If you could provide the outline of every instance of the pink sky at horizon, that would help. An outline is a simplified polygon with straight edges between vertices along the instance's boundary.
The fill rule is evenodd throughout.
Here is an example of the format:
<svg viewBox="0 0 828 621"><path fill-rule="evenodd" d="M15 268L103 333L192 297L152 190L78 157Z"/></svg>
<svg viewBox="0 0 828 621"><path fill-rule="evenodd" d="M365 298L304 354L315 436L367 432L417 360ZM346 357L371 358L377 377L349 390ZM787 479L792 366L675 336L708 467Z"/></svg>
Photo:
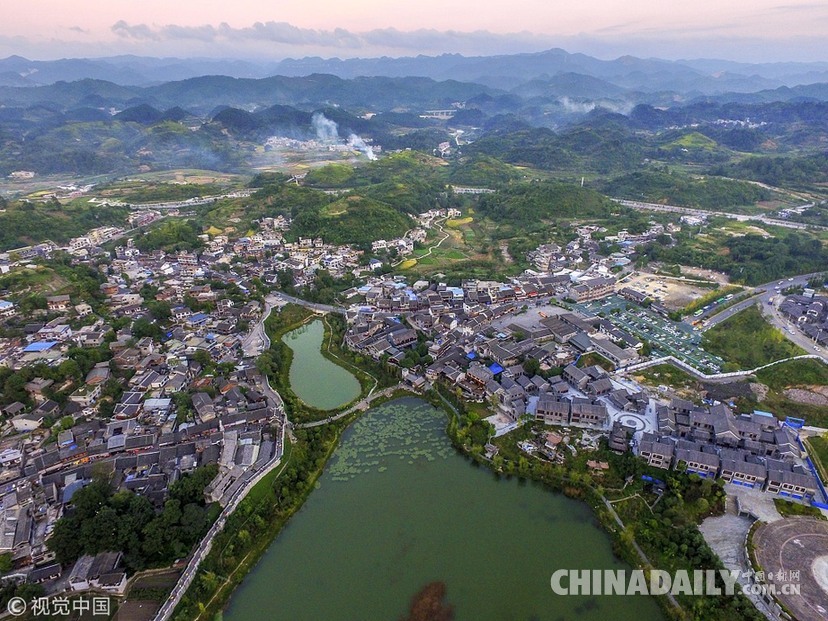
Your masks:
<svg viewBox="0 0 828 621"><path fill-rule="evenodd" d="M551 3L547 0L514 0L510 2L441 0L338 0L275 1L265 4L260 0L236 0L231 3L215 0L107 0L30 0L26 2L6 2L0 10L0 55L19 54L33 57L100 56L127 53L145 55L267 57L318 55L348 57L386 54L394 56L444 52L479 53L533 51L558 45L570 50L607 55L635 54L668 57L757 57L776 54L780 60L828 60L828 46L819 44L828 27L828 3L811 0L700 0L691 3L678 0L586 0L579 3ZM392 33L365 37L361 35L386 28L418 35L397 42ZM267 28L251 28L257 23L274 23Z"/></svg>

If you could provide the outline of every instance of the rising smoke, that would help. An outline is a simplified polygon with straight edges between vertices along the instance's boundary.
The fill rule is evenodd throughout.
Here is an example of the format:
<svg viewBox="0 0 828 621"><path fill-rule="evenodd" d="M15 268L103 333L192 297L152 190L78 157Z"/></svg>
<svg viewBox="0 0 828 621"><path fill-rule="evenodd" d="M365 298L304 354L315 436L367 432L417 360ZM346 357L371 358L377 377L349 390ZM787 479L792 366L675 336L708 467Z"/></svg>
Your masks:
<svg viewBox="0 0 828 621"><path fill-rule="evenodd" d="M333 144L341 144L343 141L339 134L337 123L327 118L321 113L317 112L312 115L312 126L316 134L317 139L322 143ZM353 149L359 151L368 157L369 161L377 159L370 145L366 144L362 138L352 133L349 136L346 144Z"/></svg>
<svg viewBox="0 0 828 621"><path fill-rule="evenodd" d="M348 144L350 147L359 151L366 155L369 160L376 160L377 158L370 145L367 145L362 138L355 134L350 134L348 140Z"/></svg>
<svg viewBox="0 0 828 621"><path fill-rule="evenodd" d="M608 111L625 115L629 115L634 106L628 102L621 102L608 100L586 101L581 102L570 99L569 97L564 96L557 99L558 101L565 110L570 113L581 114L587 114L598 108L602 108Z"/></svg>
<svg viewBox="0 0 828 621"><path fill-rule="evenodd" d="M336 143L340 142L337 123L327 118L321 113L317 112L312 115L312 126L319 141L325 143Z"/></svg>

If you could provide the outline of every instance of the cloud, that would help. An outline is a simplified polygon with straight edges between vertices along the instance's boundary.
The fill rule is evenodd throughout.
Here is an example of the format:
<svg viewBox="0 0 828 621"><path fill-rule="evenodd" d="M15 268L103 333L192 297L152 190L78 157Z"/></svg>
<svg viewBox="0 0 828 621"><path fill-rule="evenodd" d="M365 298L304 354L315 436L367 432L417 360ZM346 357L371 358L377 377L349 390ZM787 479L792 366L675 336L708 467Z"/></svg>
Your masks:
<svg viewBox="0 0 828 621"><path fill-rule="evenodd" d="M156 41L160 40L160 36L151 28L147 25L143 24L135 25L131 25L121 19L110 28L117 36L138 40L152 40Z"/></svg>
<svg viewBox="0 0 828 621"><path fill-rule="evenodd" d="M312 56L348 58L403 57L454 53L475 56L541 52L555 47L608 59L626 55L672 59L714 57L745 61L828 61L824 37L820 28L825 18L820 14L821 4L811 4L807 19L819 33L799 32L787 26L797 13L783 11L782 1L773 19L762 13L752 18L764 22L763 30L748 29L728 15L715 23L701 18L693 23L656 27L639 15L575 34L555 35L528 32L496 33L486 30L463 31L457 30L379 28L360 32L343 28L305 28L279 21L262 21L243 26L232 26L225 22L200 25L154 24L119 20L101 32L65 26L62 38L39 33L28 36L0 34L0 54L18 54L45 59L66 56L96 56L118 54L156 56L229 58L271 61Z"/></svg>
<svg viewBox="0 0 828 621"><path fill-rule="evenodd" d="M340 28L329 30L302 28L283 22L257 22L250 26L238 28L226 24L194 26L130 24L122 20L112 26L111 31L121 38L135 41L196 42L215 44L243 43L272 44L300 49L305 48L373 52L382 51L407 53L416 52L428 53L453 51L458 52L471 52L485 50L496 53L523 51L535 51L548 48L552 43L551 37L526 32L502 34L482 30L469 32L422 29L411 31L401 31L394 28L377 29L360 33Z"/></svg>
<svg viewBox="0 0 828 621"><path fill-rule="evenodd" d="M792 4L782 5L778 5L770 8L774 11L787 12L797 11L798 12L809 12L816 11L822 13L824 13L828 7L822 2L814 3Z"/></svg>

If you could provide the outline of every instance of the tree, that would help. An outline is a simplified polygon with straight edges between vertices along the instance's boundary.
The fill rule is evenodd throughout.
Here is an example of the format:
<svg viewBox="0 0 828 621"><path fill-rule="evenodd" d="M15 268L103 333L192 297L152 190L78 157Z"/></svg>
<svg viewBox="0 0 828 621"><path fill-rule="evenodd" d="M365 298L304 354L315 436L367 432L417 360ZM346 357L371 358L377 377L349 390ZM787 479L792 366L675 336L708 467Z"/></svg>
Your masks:
<svg viewBox="0 0 828 621"><path fill-rule="evenodd" d="M137 339L149 337L155 340L160 340L163 335L161 328L155 323L151 322L147 319L142 317L133 322L131 330L133 337Z"/></svg>
<svg viewBox="0 0 828 621"><path fill-rule="evenodd" d="M204 368L212 363L212 359L209 352L202 349L198 349L193 356L193 360L199 364Z"/></svg>
<svg viewBox="0 0 828 621"><path fill-rule="evenodd" d="M523 367L524 371L528 377L533 377L540 373L540 362L534 358L530 358L523 362Z"/></svg>
<svg viewBox="0 0 828 621"><path fill-rule="evenodd" d="M148 565L168 563L174 558L183 556L203 535L208 526L207 513L204 507L203 489L216 474L217 468L210 465L184 477L171 486L169 498L160 514L155 512L149 500L126 490L113 495L105 481L95 481L74 495L71 504L73 509L57 522L55 529L47 544L61 563L70 563L83 554L92 554L109 550L123 550L126 566L131 570L142 569Z"/></svg>
<svg viewBox="0 0 828 621"><path fill-rule="evenodd" d="M176 420L179 424L190 419L193 413L191 395L186 392L177 392L172 395L173 401L175 405L176 415Z"/></svg>
<svg viewBox="0 0 828 621"><path fill-rule="evenodd" d="M150 300L145 303L146 307L157 322L166 322L171 318L172 314L170 305L165 301Z"/></svg>

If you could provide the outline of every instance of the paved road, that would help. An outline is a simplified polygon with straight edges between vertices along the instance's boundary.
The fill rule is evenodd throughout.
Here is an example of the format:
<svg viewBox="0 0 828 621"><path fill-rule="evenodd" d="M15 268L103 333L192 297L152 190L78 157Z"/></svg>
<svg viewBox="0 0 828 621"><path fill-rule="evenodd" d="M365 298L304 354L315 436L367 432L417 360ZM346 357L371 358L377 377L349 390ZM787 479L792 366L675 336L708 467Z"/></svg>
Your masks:
<svg viewBox="0 0 828 621"><path fill-rule="evenodd" d="M345 307L332 305L327 305L310 302L287 294L282 292L274 292L272 296L285 302L293 303L318 312L344 315L349 311ZM389 312L374 310L372 312L375 317L399 317L405 313L397 312Z"/></svg>
<svg viewBox="0 0 828 621"><path fill-rule="evenodd" d="M265 350L270 348L271 344L270 339L267 334L264 325L272 310L280 305L280 300L275 295L269 295L265 300L265 308L260 319L242 343L242 347L245 357L257 357ZM263 393L275 406L279 410L282 417L286 420L283 400L279 394L269 385L269 380L265 375L265 384L260 387Z"/></svg>
<svg viewBox="0 0 828 621"><path fill-rule="evenodd" d="M281 464L281 455L274 455L274 457L243 486L238 489L236 494L232 497L206 535L201 541L191 557L184 571L167 599L155 615L153 621L167 621L196 576L201 563L211 550L214 538L220 533L229 517L256 483L272 470Z"/></svg>
<svg viewBox="0 0 828 621"><path fill-rule="evenodd" d="M259 355L266 349L270 347L270 342L265 330L264 324L271 312L273 307L278 305L279 299L270 294L265 300L265 307L260 319L245 338L242 343L242 349L245 357L255 357Z"/></svg>
<svg viewBox="0 0 828 621"><path fill-rule="evenodd" d="M611 199L623 206L639 210L666 212L705 217L716 215L740 221L755 221L770 225L802 230L813 229L828 230L828 227L813 225L773 218L760 214L737 214L726 212L698 209L678 206L657 204L621 199Z"/></svg>
<svg viewBox="0 0 828 621"><path fill-rule="evenodd" d="M328 313L342 314L346 314L346 308L339 306L327 305L310 302L287 294L282 292L274 292L272 296L288 302L303 306L312 310Z"/></svg>
<svg viewBox="0 0 828 621"><path fill-rule="evenodd" d="M265 376L265 382L260 388L268 400L277 408L280 421L281 432L276 439L273 456L258 472L255 464L244 474L249 478L227 502L218 518L196 549L170 595L156 614L153 621L167 621L196 576L200 565L211 549L213 540L224 527L226 521L256 483L272 470L280 465L284 447L284 436L289 422L286 415L282 398L269 384L269 379ZM263 350L270 347L270 340L264 328L264 324L273 308L279 304L279 299L271 295L266 298L264 311L260 319L243 342L245 356L255 357Z"/></svg>
<svg viewBox="0 0 828 621"><path fill-rule="evenodd" d="M707 330L755 304L759 304L763 314L770 323L782 331L787 338L810 354L826 357L825 351L802 333L780 314L778 308L784 298L781 291L786 288L796 286L807 286L808 280L824 272L817 272L774 281L757 287L757 291L761 290L762 292L749 299L734 305L708 319L703 330ZM773 304L769 303L773 297Z"/></svg>
<svg viewBox="0 0 828 621"><path fill-rule="evenodd" d="M729 512L724 515L705 519L699 527L700 531L709 545L720 559L727 570L740 572L738 584L743 587L749 584L751 580L747 577L751 568L745 552L745 538L753 522L748 517L741 517ZM749 589L745 594L759 611L768 619L775 621L778 617L773 613L773 609L758 594L752 594ZM734 504L728 497L728 505Z"/></svg>
<svg viewBox="0 0 828 621"><path fill-rule="evenodd" d="M762 311L763 315L769 322L782 331L786 338L810 354L818 355L828 362L824 348L820 346L799 330L796 326L783 316L779 310L779 306L782 300L782 296L777 296L772 305L766 305L762 307Z"/></svg>
<svg viewBox="0 0 828 621"><path fill-rule="evenodd" d="M122 203L135 210L168 210L179 209L203 205L212 203L229 198L245 198L250 196L256 191L251 189L242 189L237 191L225 194L194 198L179 201L133 204L121 200Z"/></svg>

